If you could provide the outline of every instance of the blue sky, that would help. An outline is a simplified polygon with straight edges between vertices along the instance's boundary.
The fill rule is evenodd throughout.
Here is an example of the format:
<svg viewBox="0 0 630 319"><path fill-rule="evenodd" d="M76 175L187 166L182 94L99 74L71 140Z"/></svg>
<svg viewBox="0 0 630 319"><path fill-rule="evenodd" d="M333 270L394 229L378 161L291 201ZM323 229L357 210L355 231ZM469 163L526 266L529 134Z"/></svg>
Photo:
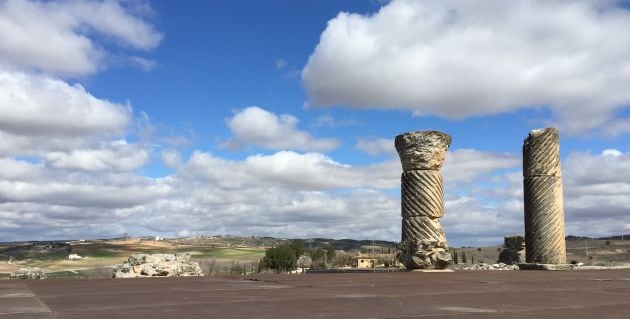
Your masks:
<svg viewBox="0 0 630 319"><path fill-rule="evenodd" d="M186 1L104 1L0 1L0 240L113 237L121 234L172 236L223 234L399 240L400 232L399 164L392 138L403 132L436 128L454 137L444 168L446 215L442 222L452 246L500 243L503 235L522 233L521 143L531 129L554 125L560 129L567 234L602 236L630 232L630 160L628 136L630 129L630 41L620 36L630 25L630 11L615 1L534 1L512 5L496 0L481 1L473 6L457 1Z"/></svg>

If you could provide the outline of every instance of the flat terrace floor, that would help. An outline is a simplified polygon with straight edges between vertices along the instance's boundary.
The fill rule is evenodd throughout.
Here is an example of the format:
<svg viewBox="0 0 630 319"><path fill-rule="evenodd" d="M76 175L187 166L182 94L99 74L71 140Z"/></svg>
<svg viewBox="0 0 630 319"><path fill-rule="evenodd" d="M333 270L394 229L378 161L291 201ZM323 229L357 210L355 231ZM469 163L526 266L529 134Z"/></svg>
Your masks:
<svg viewBox="0 0 630 319"><path fill-rule="evenodd" d="M229 276L190 278L97 279L26 281L0 281L0 318L214 318L447 318L630 318L630 270L609 270L603 271L464 271L449 273L383 273Z"/></svg>

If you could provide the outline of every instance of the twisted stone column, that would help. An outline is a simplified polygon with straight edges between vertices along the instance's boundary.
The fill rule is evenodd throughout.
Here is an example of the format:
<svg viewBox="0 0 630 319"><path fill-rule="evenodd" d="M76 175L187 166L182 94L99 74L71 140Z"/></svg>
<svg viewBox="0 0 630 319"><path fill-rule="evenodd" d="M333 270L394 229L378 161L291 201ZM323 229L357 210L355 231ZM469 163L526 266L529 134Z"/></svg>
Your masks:
<svg viewBox="0 0 630 319"><path fill-rule="evenodd" d="M401 180L401 190L402 238L399 248L401 252L399 256L400 261L409 269L445 269L451 261L451 256L448 250L445 235L438 218L444 217L443 194L443 185L442 176L439 170L444 162L446 152L451 141L451 136L437 131L417 131L396 136L395 146L399 154L403 169Z"/></svg>
<svg viewBox="0 0 630 319"><path fill-rule="evenodd" d="M553 128L532 130L523 145L523 161L525 224L526 259L527 263L554 264L566 264L566 255L562 184L560 166L559 138L557 129Z"/></svg>

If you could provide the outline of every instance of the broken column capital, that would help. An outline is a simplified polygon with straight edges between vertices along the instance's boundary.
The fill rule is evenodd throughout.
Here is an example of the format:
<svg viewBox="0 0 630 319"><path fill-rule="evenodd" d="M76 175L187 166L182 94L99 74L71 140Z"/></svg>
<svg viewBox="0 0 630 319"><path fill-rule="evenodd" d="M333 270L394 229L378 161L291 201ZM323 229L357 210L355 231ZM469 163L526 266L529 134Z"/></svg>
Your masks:
<svg viewBox="0 0 630 319"><path fill-rule="evenodd" d="M405 133L395 137L395 146L400 158L404 172L412 170L439 170L444 162L447 150L451 142L451 136L442 132L432 130L418 131Z"/></svg>
<svg viewBox="0 0 630 319"><path fill-rule="evenodd" d="M523 177L542 176L561 176L560 163L559 136L557 128L549 127L551 128L536 129L531 131L528 136L524 141L523 148Z"/></svg>

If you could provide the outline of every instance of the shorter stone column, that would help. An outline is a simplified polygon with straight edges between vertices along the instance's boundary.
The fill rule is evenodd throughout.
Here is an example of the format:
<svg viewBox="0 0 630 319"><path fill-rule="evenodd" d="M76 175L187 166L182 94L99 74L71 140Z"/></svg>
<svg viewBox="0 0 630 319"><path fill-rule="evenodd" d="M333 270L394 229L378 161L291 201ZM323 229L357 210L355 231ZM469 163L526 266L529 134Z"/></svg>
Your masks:
<svg viewBox="0 0 630 319"><path fill-rule="evenodd" d="M399 260L409 269L445 269L451 261L451 256L448 250L445 234L438 219L444 216L443 195L443 185L442 176L439 170L444 161L446 152L451 141L451 136L437 131L420 131L402 134L396 137L395 145L400 157L403 169L401 180L401 195L402 237L399 247L400 251Z"/></svg>
<svg viewBox="0 0 630 319"><path fill-rule="evenodd" d="M560 165L559 137L557 129L553 128L532 130L524 141L523 150L524 202L526 257L527 263L552 264L566 264L565 230L564 225L563 194Z"/></svg>
<svg viewBox="0 0 630 319"><path fill-rule="evenodd" d="M510 265L515 265L525 263L526 257L525 240L522 235L516 235L514 236L508 236L504 237L504 243L502 251L500 252L498 262Z"/></svg>

